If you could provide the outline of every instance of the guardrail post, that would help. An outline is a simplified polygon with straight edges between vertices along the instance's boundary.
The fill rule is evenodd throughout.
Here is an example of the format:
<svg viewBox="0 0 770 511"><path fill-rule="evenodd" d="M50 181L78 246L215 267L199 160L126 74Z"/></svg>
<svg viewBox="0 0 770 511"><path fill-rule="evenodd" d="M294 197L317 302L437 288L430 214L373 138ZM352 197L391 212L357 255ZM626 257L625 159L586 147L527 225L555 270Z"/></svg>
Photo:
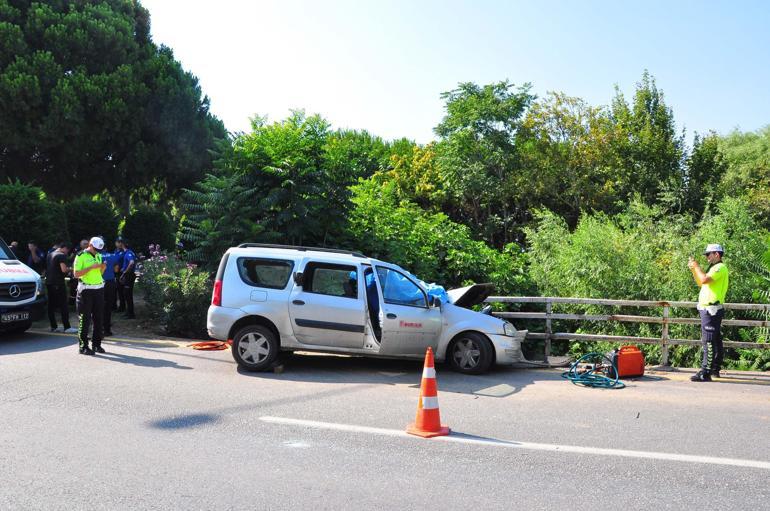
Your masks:
<svg viewBox="0 0 770 511"><path fill-rule="evenodd" d="M669 323L670 307L667 305L663 307L663 322L662 326L661 347L661 357L660 364L663 366L669 366Z"/></svg>
<svg viewBox="0 0 770 511"><path fill-rule="evenodd" d="M546 332L547 336L545 342L544 357L544 361L547 363L551 353L551 338L553 333L552 330L552 322L551 318L552 310L552 302L549 297L546 301Z"/></svg>

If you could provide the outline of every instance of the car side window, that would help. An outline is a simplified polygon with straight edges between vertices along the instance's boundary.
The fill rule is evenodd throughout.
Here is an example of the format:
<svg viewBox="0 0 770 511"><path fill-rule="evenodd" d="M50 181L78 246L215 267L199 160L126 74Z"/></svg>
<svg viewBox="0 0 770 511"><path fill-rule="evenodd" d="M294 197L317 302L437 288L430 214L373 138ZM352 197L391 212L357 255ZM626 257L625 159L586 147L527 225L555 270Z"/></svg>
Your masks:
<svg viewBox="0 0 770 511"><path fill-rule="evenodd" d="M238 259L237 264L238 269L241 279L249 285L257 287L273 289L284 289L289 281L294 265L293 261L276 259L251 258L243 257Z"/></svg>
<svg viewBox="0 0 770 511"><path fill-rule="evenodd" d="M382 267L376 267L378 277L382 290L385 303L427 308L428 304L426 295L420 288L403 274L395 270Z"/></svg>
<svg viewBox="0 0 770 511"><path fill-rule="evenodd" d="M303 290L307 292L326 295L358 299L358 272L356 266L315 262L311 262L307 264L303 273Z"/></svg>

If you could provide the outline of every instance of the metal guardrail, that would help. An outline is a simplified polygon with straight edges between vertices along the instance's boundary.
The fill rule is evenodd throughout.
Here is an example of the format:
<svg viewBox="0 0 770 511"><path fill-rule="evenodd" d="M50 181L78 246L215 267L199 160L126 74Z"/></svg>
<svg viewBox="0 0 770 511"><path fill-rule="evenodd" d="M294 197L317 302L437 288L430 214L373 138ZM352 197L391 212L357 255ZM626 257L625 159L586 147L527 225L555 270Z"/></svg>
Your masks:
<svg viewBox="0 0 770 511"><path fill-rule="evenodd" d="M526 339L545 340L545 360L550 356L552 340L586 340L605 341L622 343L631 342L642 344L659 344L661 348L661 365L668 365L669 345L701 345L701 340L671 338L669 334L669 324L700 324L700 318L670 317L671 308L697 308L697 302L593 299L554 297L514 297L492 296L485 300L489 303L532 303L545 304L546 312L493 312L494 316L511 319L532 319L545 321L545 333L529 332ZM572 333L566 332L553 332L552 320L608 321L658 324L662 325L661 337L643 337ZM570 314L553 312L553 304L596 305L622 307L659 308L663 310L661 316L647 316L616 314ZM727 310L736 310L770 312L770 304L725 303L723 307ZM770 321L756 320L731 319L722 321L722 326L763 327L770 327ZM765 349L770 349L770 343L758 343L731 341L724 341L725 347L735 347Z"/></svg>

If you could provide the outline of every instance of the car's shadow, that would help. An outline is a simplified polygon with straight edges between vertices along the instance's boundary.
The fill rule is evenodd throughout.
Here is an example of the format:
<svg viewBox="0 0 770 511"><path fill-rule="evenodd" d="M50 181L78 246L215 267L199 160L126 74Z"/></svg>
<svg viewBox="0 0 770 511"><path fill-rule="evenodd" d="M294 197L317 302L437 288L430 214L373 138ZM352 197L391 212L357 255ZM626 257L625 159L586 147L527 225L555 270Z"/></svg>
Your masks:
<svg viewBox="0 0 770 511"><path fill-rule="evenodd" d="M69 346L76 346L78 342L76 336L52 335L42 335L27 333L19 334L6 334L0 335L0 356L7 355L13 355L45 351L54 350Z"/></svg>
<svg viewBox="0 0 770 511"><path fill-rule="evenodd" d="M272 371L264 372L251 372L238 368L239 373L245 376L256 378L318 383L344 383L392 385L403 384L420 387L423 363L419 361L313 354L302 354L283 356L280 361L281 372ZM490 397L505 397L516 393L536 381L561 380L559 371L494 367L488 373L480 375L461 374L453 371L443 364L437 364L437 379L439 392L449 392L469 394Z"/></svg>

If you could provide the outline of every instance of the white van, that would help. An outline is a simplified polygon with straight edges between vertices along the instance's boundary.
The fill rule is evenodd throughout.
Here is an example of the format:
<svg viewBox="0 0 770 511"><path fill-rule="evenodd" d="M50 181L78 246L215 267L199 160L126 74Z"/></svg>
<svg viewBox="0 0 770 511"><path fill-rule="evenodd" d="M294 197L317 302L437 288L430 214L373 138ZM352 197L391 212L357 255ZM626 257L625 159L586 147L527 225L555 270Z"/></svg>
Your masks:
<svg viewBox="0 0 770 511"><path fill-rule="evenodd" d="M0 238L0 332L20 333L29 329L33 321L42 318L46 302L42 279L36 272L18 260L5 242Z"/></svg>
<svg viewBox="0 0 770 511"><path fill-rule="evenodd" d="M445 361L454 369L464 373L477 374L485 372L492 364L509 365L522 360L521 343L527 332L517 331L511 323L484 313L473 311L470 307L483 301L493 288L485 284L449 291L446 303L436 296L431 296L420 281L399 266L349 251L276 245L244 244L227 250L220 263L207 319L208 334L214 339L231 340L233 357L242 368L255 371L270 368L280 351L318 351L384 357L422 359L428 347L433 347L437 361Z"/></svg>

